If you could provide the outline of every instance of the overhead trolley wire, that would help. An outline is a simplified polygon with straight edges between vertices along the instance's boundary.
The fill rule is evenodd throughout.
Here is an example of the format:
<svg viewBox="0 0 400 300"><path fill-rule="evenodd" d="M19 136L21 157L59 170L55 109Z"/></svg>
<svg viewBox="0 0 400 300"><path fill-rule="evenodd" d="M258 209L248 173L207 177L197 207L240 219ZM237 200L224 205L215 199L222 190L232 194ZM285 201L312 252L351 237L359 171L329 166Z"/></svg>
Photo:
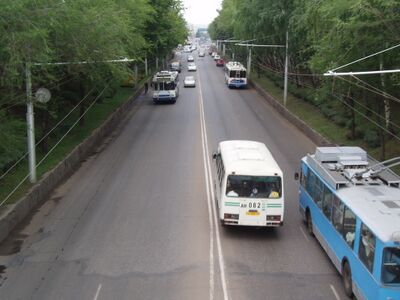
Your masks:
<svg viewBox="0 0 400 300"><path fill-rule="evenodd" d="M338 67L334 69L330 70L330 72L334 72L335 71L343 68L356 63L367 59L380 54L394 49L400 46L400 44L396 45L386 49L380 51L354 61Z"/></svg>
<svg viewBox="0 0 400 300"><path fill-rule="evenodd" d="M74 106L70 112L66 115L49 131L35 144L35 148L36 147L46 138L66 119L81 103L85 100L94 89L93 87L80 101L79 103ZM0 176L0 180L3 178L15 167L27 156L29 152L27 152L19 159L8 169Z"/></svg>
<svg viewBox="0 0 400 300"><path fill-rule="evenodd" d="M69 129L60 139L47 153L36 165L36 167L40 166L44 161L53 151L64 139L72 130L87 113L98 100L102 95L109 85L109 81L108 83L100 93L96 97L86 110L83 113L75 122ZM10 192L0 204L0 207L4 206L3 205L15 192L29 177L30 173L28 175L24 177L22 181Z"/></svg>

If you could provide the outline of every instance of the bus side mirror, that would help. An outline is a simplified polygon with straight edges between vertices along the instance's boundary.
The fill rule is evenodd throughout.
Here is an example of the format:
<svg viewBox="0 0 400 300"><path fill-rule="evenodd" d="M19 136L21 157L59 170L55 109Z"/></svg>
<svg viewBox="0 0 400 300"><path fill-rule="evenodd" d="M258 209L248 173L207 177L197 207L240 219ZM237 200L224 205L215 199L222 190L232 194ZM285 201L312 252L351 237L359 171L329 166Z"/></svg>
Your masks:
<svg viewBox="0 0 400 300"><path fill-rule="evenodd" d="M299 178L299 173L297 172L295 172L294 177L295 180L297 181Z"/></svg>
<svg viewBox="0 0 400 300"><path fill-rule="evenodd" d="M213 152L212 154L212 158L215 159L217 158L218 154L217 152Z"/></svg>

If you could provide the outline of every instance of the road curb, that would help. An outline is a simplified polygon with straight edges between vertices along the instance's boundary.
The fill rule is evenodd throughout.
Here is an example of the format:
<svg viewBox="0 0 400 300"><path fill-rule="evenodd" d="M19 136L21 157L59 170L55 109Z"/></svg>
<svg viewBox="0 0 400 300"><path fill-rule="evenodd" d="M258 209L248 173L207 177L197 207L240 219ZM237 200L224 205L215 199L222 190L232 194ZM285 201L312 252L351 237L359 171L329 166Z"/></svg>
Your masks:
<svg viewBox="0 0 400 300"><path fill-rule="evenodd" d="M333 143L319 133L311 127L301 119L286 108L278 101L266 91L257 83L252 80L249 80L249 85L253 87L273 108L301 131L313 142L318 146L323 146L332 145Z"/></svg>
<svg viewBox="0 0 400 300"><path fill-rule="evenodd" d="M112 133L115 128L124 118L129 112L134 102L143 91L143 87L137 90L129 100L125 102L110 115L102 125L94 130L91 135L86 138L83 142L78 145L60 162L51 170L46 173L35 185L31 187L27 194L20 199L15 203L2 208L0 219L0 242L7 238L11 231L15 229L17 225L27 217L30 212L48 199L51 192L62 182L71 175L104 139Z"/></svg>

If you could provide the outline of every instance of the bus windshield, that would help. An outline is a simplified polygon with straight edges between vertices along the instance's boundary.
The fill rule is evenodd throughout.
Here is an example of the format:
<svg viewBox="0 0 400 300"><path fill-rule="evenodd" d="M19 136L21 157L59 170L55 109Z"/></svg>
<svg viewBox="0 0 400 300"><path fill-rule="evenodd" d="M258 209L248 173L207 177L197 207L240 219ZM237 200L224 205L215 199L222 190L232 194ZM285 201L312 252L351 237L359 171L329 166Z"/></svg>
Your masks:
<svg viewBox="0 0 400 300"><path fill-rule="evenodd" d="M253 176L233 175L229 175L227 179L226 196L231 197L238 197L265 198L280 198L282 189L281 177L277 176Z"/></svg>
<svg viewBox="0 0 400 300"><path fill-rule="evenodd" d="M154 83L154 89L157 90L174 90L175 88L175 83L173 82L161 82L157 83Z"/></svg>
<svg viewBox="0 0 400 300"><path fill-rule="evenodd" d="M400 247L398 248L393 247L389 247L384 249L383 257L382 280L384 284L400 284Z"/></svg>

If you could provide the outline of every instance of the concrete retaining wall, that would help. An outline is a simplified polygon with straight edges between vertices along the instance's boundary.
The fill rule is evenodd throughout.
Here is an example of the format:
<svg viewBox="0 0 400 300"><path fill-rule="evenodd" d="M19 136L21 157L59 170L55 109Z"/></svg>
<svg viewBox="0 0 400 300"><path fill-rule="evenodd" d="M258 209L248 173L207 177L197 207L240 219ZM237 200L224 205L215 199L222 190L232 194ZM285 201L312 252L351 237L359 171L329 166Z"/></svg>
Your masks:
<svg viewBox="0 0 400 300"><path fill-rule="evenodd" d="M80 166L81 162L85 159L92 153L96 146L100 145L104 138L112 133L116 126L127 114L130 110L135 99L142 93L143 89L141 88L126 102L121 105L118 109L109 116L107 120L79 145L75 147L73 151L53 169L45 174L29 191L26 195L15 203L2 209L0 219L0 242L4 240L15 227L31 212L48 198L50 194L61 182L67 178Z"/></svg>
<svg viewBox="0 0 400 300"><path fill-rule="evenodd" d="M302 120L287 109L267 92L257 83L249 79L249 85L255 88L260 95L263 96L274 109L287 119L290 122L300 130L313 141L316 145L321 146L332 145L332 143L312 128Z"/></svg>

